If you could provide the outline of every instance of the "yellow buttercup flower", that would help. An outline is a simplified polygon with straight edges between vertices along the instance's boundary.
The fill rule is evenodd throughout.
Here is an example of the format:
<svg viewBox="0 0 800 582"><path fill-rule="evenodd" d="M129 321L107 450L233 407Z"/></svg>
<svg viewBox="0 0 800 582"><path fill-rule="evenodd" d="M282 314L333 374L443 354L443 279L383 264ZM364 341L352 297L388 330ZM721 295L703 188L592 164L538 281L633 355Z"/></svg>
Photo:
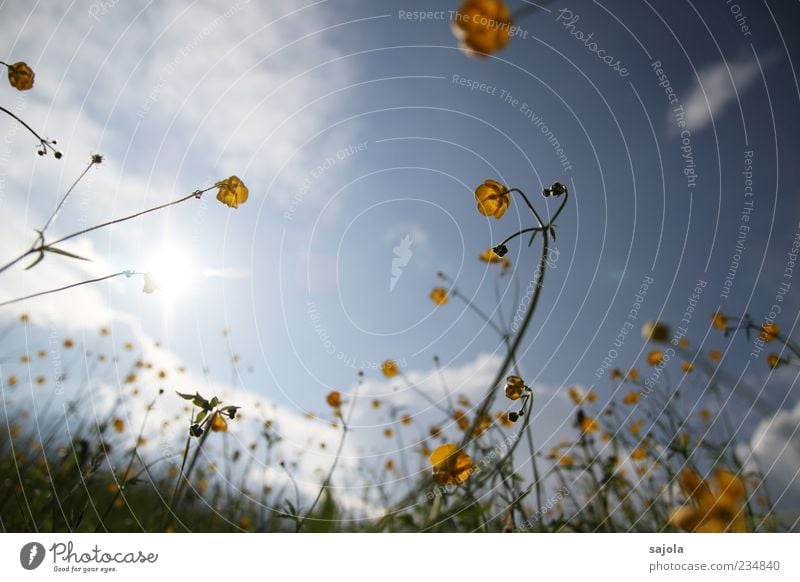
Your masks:
<svg viewBox="0 0 800 582"><path fill-rule="evenodd" d="M448 301L448 295L446 289L441 287L436 287L431 292L430 297L436 305L441 306L445 305Z"/></svg>
<svg viewBox="0 0 800 582"><path fill-rule="evenodd" d="M214 432L227 432L228 428L227 421L219 414L215 414L212 420L211 425L211 430Z"/></svg>
<svg viewBox="0 0 800 582"><path fill-rule="evenodd" d="M390 438L392 437L394 433L392 428L388 428L384 429L384 435L386 438Z"/></svg>
<svg viewBox="0 0 800 582"><path fill-rule="evenodd" d="M658 350L654 350L649 353L647 357L647 361L649 365L654 366L660 364L663 360L663 353Z"/></svg>
<svg viewBox="0 0 800 582"><path fill-rule="evenodd" d="M121 433L123 432L125 428L125 424L123 420L119 418L115 418L113 421L113 426L116 432Z"/></svg>
<svg viewBox="0 0 800 582"><path fill-rule="evenodd" d="M404 425L409 425L412 423L412 419L410 415L406 414L404 415L403 415L401 419L401 423Z"/></svg>
<svg viewBox="0 0 800 582"><path fill-rule="evenodd" d="M773 322L768 322L761 325L761 331L759 335L760 339L767 343L771 342L776 339L780 331L778 325Z"/></svg>
<svg viewBox="0 0 800 582"><path fill-rule="evenodd" d="M627 405L636 405L639 401L639 396L638 392L634 391L629 391L623 399L623 403Z"/></svg>
<svg viewBox="0 0 800 582"><path fill-rule="evenodd" d="M567 454L564 454L564 455L560 457L558 462L562 466L566 468L571 468L574 464L574 459L571 455Z"/></svg>
<svg viewBox="0 0 800 582"><path fill-rule="evenodd" d="M219 188L216 199L229 207L235 208L247 201L249 193L248 189L241 180L236 176L232 176L224 180L216 183L215 186Z"/></svg>
<svg viewBox="0 0 800 582"><path fill-rule="evenodd" d="M626 376L627 379L631 381L636 381L639 377L639 372L635 368L631 368L628 372Z"/></svg>
<svg viewBox="0 0 800 582"><path fill-rule="evenodd" d="M339 391L334 390L329 393L326 397L326 401L328 405L334 408L338 408L342 405L341 394Z"/></svg>
<svg viewBox="0 0 800 582"><path fill-rule="evenodd" d="M18 62L7 66L8 66L8 78L11 85L21 91L29 90L34 86L35 74L31 68L24 62Z"/></svg>
<svg viewBox="0 0 800 582"><path fill-rule="evenodd" d="M709 351L709 359L712 361L716 362L720 360L722 355L720 350L718 349L713 349Z"/></svg>
<svg viewBox="0 0 800 582"><path fill-rule="evenodd" d="M640 420L634 422L629 425L628 429L631 434L635 436L640 433L644 426L644 421Z"/></svg>
<svg viewBox="0 0 800 582"><path fill-rule="evenodd" d="M778 354L773 352L767 356L767 362L769 367L773 369L777 368L784 363L784 359L783 361Z"/></svg>
<svg viewBox="0 0 800 582"><path fill-rule="evenodd" d="M728 321L727 317L719 311L714 314L712 320L712 324L715 328L724 330L727 327Z"/></svg>
<svg viewBox="0 0 800 582"><path fill-rule="evenodd" d="M690 373L694 371L694 366L691 362L685 361L680 365L685 374L686 373Z"/></svg>
<svg viewBox="0 0 800 582"><path fill-rule="evenodd" d="M387 378L391 378L399 374L399 369L395 361L391 360L387 360L383 362L381 368L383 373Z"/></svg>
<svg viewBox="0 0 800 582"><path fill-rule="evenodd" d="M461 430L466 430L469 426L469 421L467 417L465 412L460 410L456 410L453 414L453 418L457 423L458 428Z"/></svg>
<svg viewBox="0 0 800 582"><path fill-rule="evenodd" d="M715 472L712 483L702 480L698 474L691 469L686 469L680 473L678 480L680 487L688 499L689 504L674 510L669 522L682 530L701 533L746 532L745 505L747 494L743 481L728 470L719 470Z"/></svg>
<svg viewBox="0 0 800 582"><path fill-rule="evenodd" d="M477 208L479 213L485 216L501 219L510 204L510 194L504 185L494 180L487 180L475 189L475 196L477 203Z"/></svg>
<svg viewBox="0 0 800 582"><path fill-rule="evenodd" d="M492 264L494 263L499 264L505 269L511 266L510 260L505 257L501 257L495 253L491 247L483 251L478 257L481 261Z"/></svg>
<svg viewBox="0 0 800 582"><path fill-rule="evenodd" d="M433 476L435 481L441 485L445 485L453 483L458 484L464 483L469 477L473 467L473 463L469 455L463 451L459 450L456 444L451 443L442 445L435 449L429 458L430 462L433 467Z"/></svg>
<svg viewBox="0 0 800 582"><path fill-rule="evenodd" d="M513 34L511 23L511 12L502 0L466 0L455 14L452 26L454 33L459 40L462 48L468 55L476 57L484 57L488 54L494 53L505 47Z"/></svg>
<svg viewBox="0 0 800 582"><path fill-rule="evenodd" d="M518 376L508 376L505 388L505 396L511 400L515 400L519 399L526 388L523 380Z"/></svg>
<svg viewBox="0 0 800 582"><path fill-rule="evenodd" d="M630 458L637 461L645 459L647 456L646 450L640 447L636 447L631 453Z"/></svg>
<svg viewBox="0 0 800 582"><path fill-rule="evenodd" d="M593 433L597 431L599 427L599 424L597 420L591 417L584 417L581 422L581 426L582 430L586 433Z"/></svg>

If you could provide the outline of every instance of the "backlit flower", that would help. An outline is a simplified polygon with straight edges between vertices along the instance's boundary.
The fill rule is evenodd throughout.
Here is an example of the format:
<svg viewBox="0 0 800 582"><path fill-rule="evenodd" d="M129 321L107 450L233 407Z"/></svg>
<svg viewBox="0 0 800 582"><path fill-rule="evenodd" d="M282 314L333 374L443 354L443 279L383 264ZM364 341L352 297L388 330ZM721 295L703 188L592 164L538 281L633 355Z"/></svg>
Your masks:
<svg viewBox="0 0 800 582"><path fill-rule="evenodd" d="M392 428L388 428L384 429L384 435L386 438L390 438L392 437L394 433Z"/></svg>
<svg viewBox="0 0 800 582"><path fill-rule="evenodd" d="M115 431L121 434L124 430L125 426L124 420L123 420L119 418L115 418L113 421L113 426Z"/></svg>
<svg viewBox="0 0 800 582"><path fill-rule="evenodd" d="M481 57L497 52L506 46L512 35L511 12L502 0L466 0L455 14L452 26L454 33L459 40L463 50L470 56Z"/></svg>
<svg viewBox="0 0 800 582"><path fill-rule="evenodd" d="M682 530L703 533L746 532L745 505L747 495L743 481L734 474L726 470L715 471L712 482L704 481L693 469L683 469L678 478L679 484L689 503L673 511L669 522Z"/></svg>
<svg viewBox="0 0 800 582"><path fill-rule="evenodd" d="M228 428L227 421L219 414L215 414L212 420L211 425L211 430L214 432L227 432Z"/></svg>
<svg viewBox="0 0 800 582"><path fill-rule="evenodd" d="M639 372L635 368L631 368L628 372L626 376L627 379L631 381L636 381L639 377Z"/></svg>
<svg viewBox="0 0 800 582"><path fill-rule="evenodd" d="M453 418L457 423L459 430L466 430L469 426L469 421L467 417L465 412L460 410L456 410L453 414Z"/></svg>
<svg viewBox="0 0 800 582"><path fill-rule="evenodd" d="M243 204L248 198L249 190L237 176L232 176L224 180L216 183L215 187L219 188L216 199L231 208L238 208L238 204Z"/></svg>
<svg viewBox="0 0 800 582"><path fill-rule="evenodd" d="M493 180L487 180L475 189L475 196L479 213L485 216L501 219L510 204L510 195L506 187L502 184Z"/></svg>
<svg viewBox="0 0 800 582"><path fill-rule="evenodd" d="M635 436L640 433L644 426L644 420L640 420L634 422L629 425L628 429L631 434Z"/></svg>
<svg viewBox="0 0 800 582"><path fill-rule="evenodd" d="M720 360L721 358L721 351L718 349L713 349L709 351L709 359L712 361L716 362Z"/></svg>
<svg viewBox="0 0 800 582"><path fill-rule="evenodd" d="M144 285L142 291L147 294L151 294L160 289L161 285L157 278L153 273L148 272L144 274Z"/></svg>
<svg viewBox="0 0 800 582"><path fill-rule="evenodd" d="M17 385L18 381L18 378L14 375L10 375L12 376L9 376L7 381L8 385L12 387Z"/></svg>
<svg viewBox="0 0 800 582"><path fill-rule="evenodd" d="M433 467L433 476L435 481L441 485L445 485L453 483L458 484L464 483L469 477L473 466L472 460L468 454L458 449L457 445L451 443L442 445L435 449L429 458L430 462Z"/></svg>
<svg viewBox="0 0 800 582"><path fill-rule="evenodd" d="M400 422L404 425L409 425L412 423L412 419L410 415L406 414L402 416Z"/></svg>
<svg viewBox="0 0 800 582"><path fill-rule="evenodd" d="M691 362L685 361L680 365L685 374L686 373L690 373L694 371L694 366Z"/></svg>
<svg viewBox="0 0 800 582"><path fill-rule="evenodd" d="M780 331L778 325L773 322L764 322L761 327L761 331L759 335L760 339L767 343L771 342L776 339Z"/></svg>
<svg viewBox="0 0 800 582"><path fill-rule="evenodd" d="M645 459L647 455L646 450L640 447L636 447L631 453L630 458L637 461Z"/></svg>
<svg viewBox="0 0 800 582"><path fill-rule="evenodd" d="M784 361L778 354L773 352L767 356L767 363L770 368L774 369L779 367Z"/></svg>
<svg viewBox="0 0 800 582"><path fill-rule="evenodd" d="M381 368L383 373L387 378L391 378L399 374L399 370L397 365L395 361L391 360L387 360L383 362Z"/></svg>
<svg viewBox="0 0 800 582"><path fill-rule="evenodd" d="M448 297L446 289L441 287L435 287L431 292L430 297L436 305L441 306L446 304L448 300Z"/></svg>
<svg viewBox="0 0 800 582"><path fill-rule="evenodd" d="M500 257L492 248L488 248L480 254L478 258L482 261L490 264L495 263L500 264L504 269L510 266L511 264L510 260L504 257Z"/></svg>
<svg viewBox="0 0 800 582"><path fill-rule="evenodd" d="M599 427L599 424L597 420L591 417L584 417L581 422L581 426L582 430L586 433L593 433L597 431Z"/></svg>
<svg viewBox="0 0 800 582"><path fill-rule="evenodd" d="M34 71L24 62L18 62L8 66L8 78L11 85L21 91L29 90L34 86L35 75Z"/></svg>
<svg viewBox="0 0 800 582"><path fill-rule="evenodd" d="M511 400L516 400L520 398L526 387L522 379L518 376L508 376L505 388L505 396Z"/></svg>

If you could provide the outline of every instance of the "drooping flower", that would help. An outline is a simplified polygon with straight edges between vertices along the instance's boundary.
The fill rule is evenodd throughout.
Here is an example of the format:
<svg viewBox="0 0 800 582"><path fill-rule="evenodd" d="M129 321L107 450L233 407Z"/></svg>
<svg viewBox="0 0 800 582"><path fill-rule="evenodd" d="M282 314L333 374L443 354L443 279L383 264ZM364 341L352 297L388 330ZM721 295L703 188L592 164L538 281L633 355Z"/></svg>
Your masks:
<svg viewBox="0 0 800 582"><path fill-rule="evenodd" d="M678 476L679 484L689 503L674 510L670 518L670 523L683 530L692 532L709 533L735 532L740 533L747 531L745 517L745 503L747 495L744 483L739 477L727 470L719 470L715 472L711 483L702 479L694 470L686 468Z"/></svg>
<svg viewBox="0 0 800 582"><path fill-rule="evenodd" d="M445 305L448 301L448 295L446 289L442 287L435 287L431 292L430 297L437 306L441 306Z"/></svg>
<svg viewBox="0 0 800 582"><path fill-rule="evenodd" d="M660 342L666 342L670 336L670 327L664 322L651 320L646 322L643 326L641 332L643 339L647 341Z"/></svg>
<svg viewBox="0 0 800 582"><path fill-rule="evenodd" d="M507 188L502 184L496 181L489 179L477 187L475 191L478 212L484 216L501 219L510 204L510 194Z"/></svg>
<svg viewBox="0 0 800 582"><path fill-rule="evenodd" d="M247 201L249 193L248 189L241 180L236 176L230 176L230 177L215 184L218 189L217 200L229 207L238 209L238 205Z"/></svg>
<svg viewBox="0 0 800 582"><path fill-rule="evenodd" d="M227 432L228 428L227 421L223 418L221 414L215 414L212 420L211 425L211 430L214 432Z"/></svg>
<svg viewBox="0 0 800 582"><path fill-rule="evenodd" d="M767 363L770 368L775 369L786 362L777 353L773 352L767 355Z"/></svg>
<svg viewBox="0 0 800 582"><path fill-rule="evenodd" d="M502 0L466 0L455 14L452 25L453 31L465 53L475 57L484 57L488 54L493 54L506 46L512 36L513 30L511 24L511 12Z"/></svg>
<svg viewBox="0 0 800 582"><path fill-rule="evenodd" d="M500 256L490 247L485 250L480 254L478 258L482 261L491 264L499 264L505 269L511 266L511 262L509 259Z"/></svg>
<svg viewBox="0 0 800 582"><path fill-rule="evenodd" d="M8 78L11 85L15 88L21 91L29 90L34 86L35 75L34 71L24 62L18 62L8 66Z"/></svg>
<svg viewBox="0 0 800 582"><path fill-rule="evenodd" d="M505 396L511 400L516 400L520 398L526 387L521 377L517 376L508 376L505 388Z"/></svg>
<svg viewBox="0 0 800 582"><path fill-rule="evenodd" d="M388 378L396 377L399 373L399 369L395 361L389 359L389 360L384 361L381 367L383 374Z"/></svg>
<svg viewBox="0 0 800 582"><path fill-rule="evenodd" d="M760 339L764 341L765 343L769 343L776 339L780 331L778 325L773 322L764 322L761 327L761 331L759 335Z"/></svg>
<svg viewBox="0 0 800 582"><path fill-rule="evenodd" d="M445 485L453 483L458 484L464 483L469 477L473 467L472 461L469 455L465 452L459 449L456 444L449 443L440 446L433 451L429 458L430 462L433 467L433 476L435 481L441 485Z"/></svg>

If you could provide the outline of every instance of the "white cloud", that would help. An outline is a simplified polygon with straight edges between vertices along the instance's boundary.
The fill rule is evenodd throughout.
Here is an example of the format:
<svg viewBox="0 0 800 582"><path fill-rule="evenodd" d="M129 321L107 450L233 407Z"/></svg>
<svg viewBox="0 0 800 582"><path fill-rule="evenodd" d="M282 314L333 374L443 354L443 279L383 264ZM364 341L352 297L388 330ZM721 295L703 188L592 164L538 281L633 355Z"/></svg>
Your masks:
<svg viewBox="0 0 800 582"><path fill-rule="evenodd" d="M750 53L736 60L724 61L705 67L698 72L699 79L693 87L684 102L688 129L697 133L711 123L712 119L719 119L747 91L760 80L760 71L758 63ZM769 53L759 57L761 65L764 69L777 60L777 53ZM670 125L674 128L674 123L670 119Z"/></svg>

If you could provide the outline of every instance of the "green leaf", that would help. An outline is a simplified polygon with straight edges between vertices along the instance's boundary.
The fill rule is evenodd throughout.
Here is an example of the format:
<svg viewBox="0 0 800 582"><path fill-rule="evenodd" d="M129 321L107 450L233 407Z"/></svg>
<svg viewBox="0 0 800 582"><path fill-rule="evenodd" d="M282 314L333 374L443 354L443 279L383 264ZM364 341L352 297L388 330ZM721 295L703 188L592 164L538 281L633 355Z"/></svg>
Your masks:
<svg viewBox="0 0 800 582"><path fill-rule="evenodd" d="M51 252L60 255L79 260L85 261L89 261L91 260L81 256L64 250L52 247L42 247L42 251Z"/></svg>
<svg viewBox="0 0 800 582"><path fill-rule="evenodd" d="M200 410L202 411L199 411L195 418L195 423L199 423L203 420L204 420L208 412L208 411L204 410Z"/></svg>
<svg viewBox="0 0 800 582"><path fill-rule="evenodd" d="M44 257L44 253L40 251L38 257L29 265L24 269L26 270L30 270L40 262L42 261Z"/></svg>

